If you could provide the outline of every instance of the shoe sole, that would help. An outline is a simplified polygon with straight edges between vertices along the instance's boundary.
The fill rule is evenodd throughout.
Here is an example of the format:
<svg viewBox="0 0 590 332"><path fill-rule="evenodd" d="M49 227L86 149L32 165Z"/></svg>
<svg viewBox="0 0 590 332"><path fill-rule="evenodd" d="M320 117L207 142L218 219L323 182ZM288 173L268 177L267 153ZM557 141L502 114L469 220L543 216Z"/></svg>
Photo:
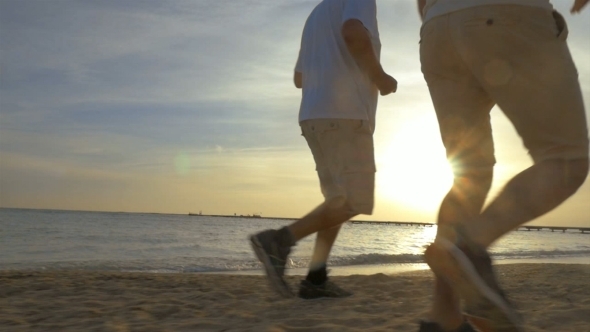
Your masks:
<svg viewBox="0 0 590 332"><path fill-rule="evenodd" d="M251 246L257 257L263 265L270 285L274 290L284 297L293 297L292 293L285 284L285 283L282 277L278 275L272 263L270 258L264 249L262 245L255 236L250 236L250 242Z"/></svg>
<svg viewBox="0 0 590 332"><path fill-rule="evenodd" d="M451 284L461 295L467 302L481 303L482 301L491 305L491 309L481 316L486 316L494 326L493 330L499 332L522 332L520 319L510 306L499 294L489 287L481 277L465 254L451 242L444 239L438 239L435 243L428 247L425 253L425 259L427 263L436 274L441 276Z"/></svg>
<svg viewBox="0 0 590 332"><path fill-rule="evenodd" d="M464 317L475 330L481 332L494 332L494 330L491 322L487 319L480 317L464 313L463 315Z"/></svg>
<svg viewBox="0 0 590 332"><path fill-rule="evenodd" d="M351 296L354 294L342 295L327 295L329 294L315 295L310 296L308 295L303 295L299 293L298 292L297 297L304 300L308 300L327 299L335 299L346 298Z"/></svg>

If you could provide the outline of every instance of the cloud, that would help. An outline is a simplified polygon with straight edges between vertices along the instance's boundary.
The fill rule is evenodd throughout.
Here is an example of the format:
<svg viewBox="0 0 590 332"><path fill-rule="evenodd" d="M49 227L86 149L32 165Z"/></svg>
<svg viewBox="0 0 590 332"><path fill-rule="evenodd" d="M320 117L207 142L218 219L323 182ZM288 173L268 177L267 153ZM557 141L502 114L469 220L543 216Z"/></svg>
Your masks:
<svg viewBox="0 0 590 332"><path fill-rule="evenodd" d="M272 211L287 217L303 213L321 199L308 149L296 123L301 91L293 88L292 77L304 22L318 0L198 0L85 1L69 0L2 0L0 4L0 162L2 204L25 206L42 202L44 207L131 210L183 212L198 199L222 212L225 206L253 206L263 199L266 205L255 210ZM435 131L434 117L426 86L421 75L418 55L420 23L413 0L378 1L378 16L383 47L382 58L385 67L400 83L398 94L380 99L376 137L380 146L386 145L405 123L415 117L428 118L428 125L417 128L416 136L425 136L419 130ZM566 16L570 25L570 43L579 71L586 100L590 95L590 45L585 42L590 25L586 12L576 16ZM510 124L500 121L494 130L500 133L501 156L511 170L523 165L527 155L522 148L513 149ZM384 208L374 218L385 219L397 218ZM558 2L559 9L566 12L566 2ZM418 218L434 218L433 212Z"/></svg>

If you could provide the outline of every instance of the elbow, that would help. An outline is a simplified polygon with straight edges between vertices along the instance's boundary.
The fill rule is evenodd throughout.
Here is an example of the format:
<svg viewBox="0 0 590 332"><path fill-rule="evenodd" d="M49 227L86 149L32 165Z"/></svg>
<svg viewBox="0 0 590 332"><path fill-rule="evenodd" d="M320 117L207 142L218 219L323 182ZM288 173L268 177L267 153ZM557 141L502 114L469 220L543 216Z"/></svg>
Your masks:
<svg viewBox="0 0 590 332"><path fill-rule="evenodd" d="M418 7L419 15L422 21L423 21L424 17L424 13L423 13L425 5L426 5L426 0L418 0Z"/></svg>
<svg viewBox="0 0 590 332"><path fill-rule="evenodd" d="M303 84L302 83L302 73L300 72L295 72L294 79L294 84L296 88L301 89Z"/></svg>
<svg viewBox="0 0 590 332"><path fill-rule="evenodd" d="M349 50L361 50L365 48L370 47L370 39L367 31L363 24L358 20L354 19L350 19L343 23L341 31L342 36Z"/></svg>

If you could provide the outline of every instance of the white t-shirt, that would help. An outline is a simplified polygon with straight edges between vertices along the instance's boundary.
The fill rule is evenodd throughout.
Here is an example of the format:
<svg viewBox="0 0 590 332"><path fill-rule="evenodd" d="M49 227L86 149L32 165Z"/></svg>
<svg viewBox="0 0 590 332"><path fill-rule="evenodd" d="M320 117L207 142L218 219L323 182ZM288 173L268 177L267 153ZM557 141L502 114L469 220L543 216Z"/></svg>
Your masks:
<svg viewBox="0 0 590 332"><path fill-rule="evenodd" d="M376 87L361 70L348 50L341 33L343 23L351 18L361 21L370 34L375 53L379 57L381 47L376 16L376 0L323 0L312 12L307 19L302 35L301 46L295 70L302 73L302 97L299 115L299 121L326 118L355 119L368 120L374 130L378 92Z"/></svg>
<svg viewBox="0 0 590 332"><path fill-rule="evenodd" d="M522 5L539 7L551 10L553 8L549 0L428 0L423 11L424 19L424 23L433 18L442 15L472 7L488 5Z"/></svg>

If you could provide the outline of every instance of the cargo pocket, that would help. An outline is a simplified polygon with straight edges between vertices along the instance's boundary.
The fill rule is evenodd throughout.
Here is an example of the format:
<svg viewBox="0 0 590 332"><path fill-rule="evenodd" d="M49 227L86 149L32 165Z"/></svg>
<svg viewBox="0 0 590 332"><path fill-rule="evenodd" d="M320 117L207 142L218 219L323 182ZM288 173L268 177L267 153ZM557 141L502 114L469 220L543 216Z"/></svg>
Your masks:
<svg viewBox="0 0 590 332"><path fill-rule="evenodd" d="M350 137L349 136L350 142L346 152L347 156L344 171L346 173L369 172L375 172L376 170L374 156L374 151L372 129L368 120L354 120L354 125L353 130Z"/></svg>

